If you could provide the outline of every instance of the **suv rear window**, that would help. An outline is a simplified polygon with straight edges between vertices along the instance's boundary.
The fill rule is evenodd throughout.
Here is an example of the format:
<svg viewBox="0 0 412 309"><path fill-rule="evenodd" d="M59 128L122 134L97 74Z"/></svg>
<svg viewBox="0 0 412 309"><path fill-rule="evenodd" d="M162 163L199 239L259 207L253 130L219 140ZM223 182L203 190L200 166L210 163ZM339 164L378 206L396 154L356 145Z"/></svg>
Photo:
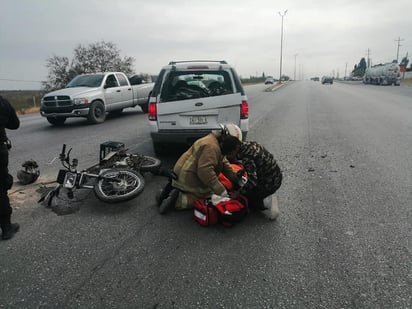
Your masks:
<svg viewBox="0 0 412 309"><path fill-rule="evenodd" d="M229 73L226 71L221 70L217 71L172 71L167 75L161 91L160 102L176 101L204 97L209 97L230 94L234 93Z"/></svg>

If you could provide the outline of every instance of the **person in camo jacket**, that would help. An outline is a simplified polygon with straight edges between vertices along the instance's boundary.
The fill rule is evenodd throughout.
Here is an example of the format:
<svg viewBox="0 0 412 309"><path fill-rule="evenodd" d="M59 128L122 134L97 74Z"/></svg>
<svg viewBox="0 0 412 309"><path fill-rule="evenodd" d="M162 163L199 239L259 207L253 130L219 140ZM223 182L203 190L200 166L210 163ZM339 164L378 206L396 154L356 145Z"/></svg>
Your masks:
<svg viewBox="0 0 412 309"><path fill-rule="evenodd" d="M267 209L264 205L263 200L277 191L281 185L282 181L282 173L274 157L265 147L254 141L243 141L235 155L228 160L239 160L246 170L248 177L248 181L240 191L248 198L249 203L249 207L261 210Z"/></svg>

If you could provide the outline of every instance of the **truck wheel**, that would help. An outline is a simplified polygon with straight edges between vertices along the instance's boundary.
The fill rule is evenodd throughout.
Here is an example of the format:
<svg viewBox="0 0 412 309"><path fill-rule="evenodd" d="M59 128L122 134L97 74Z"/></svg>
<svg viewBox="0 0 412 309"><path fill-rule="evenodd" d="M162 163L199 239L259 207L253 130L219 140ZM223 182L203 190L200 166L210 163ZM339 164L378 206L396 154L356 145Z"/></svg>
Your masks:
<svg viewBox="0 0 412 309"><path fill-rule="evenodd" d="M152 92L150 92L147 99L146 103L145 103L141 105L140 106L142 110L144 113L148 113L148 107L151 95L152 95Z"/></svg>
<svg viewBox="0 0 412 309"><path fill-rule="evenodd" d="M141 108L144 113L148 113L148 104L146 103L139 106L141 107Z"/></svg>
<svg viewBox="0 0 412 309"><path fill-rule="evenodd" d="M105 108L102 102L98 101L94 102L93 102L91 106L89 111L88 120L89 122L94 124L101 123L105 121L106 115Z"/></svg>
<svg viewBox="0 0 412 309"><path fill-rule="evenodd" d="M47 117L48 122L53 125L56 126L60 126L64 124L66 119L66 117Z"/></svg>

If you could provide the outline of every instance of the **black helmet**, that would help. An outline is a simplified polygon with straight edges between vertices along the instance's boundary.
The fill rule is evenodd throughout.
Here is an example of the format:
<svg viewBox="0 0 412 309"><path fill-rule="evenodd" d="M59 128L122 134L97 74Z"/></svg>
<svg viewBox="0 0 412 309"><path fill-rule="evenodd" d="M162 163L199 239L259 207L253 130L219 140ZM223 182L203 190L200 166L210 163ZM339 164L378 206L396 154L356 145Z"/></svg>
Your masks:
<svg viewBox="0 0 412 309"><path fill-rule="evenodd" d="M36 181L40 174L40 172L38 169L38 164L33 160L28 160L30 161L25 161L22 165L23 168L24 166L24 170L19 170L17 173L17 177L20 183L24 185L30 184Z"/></svg>

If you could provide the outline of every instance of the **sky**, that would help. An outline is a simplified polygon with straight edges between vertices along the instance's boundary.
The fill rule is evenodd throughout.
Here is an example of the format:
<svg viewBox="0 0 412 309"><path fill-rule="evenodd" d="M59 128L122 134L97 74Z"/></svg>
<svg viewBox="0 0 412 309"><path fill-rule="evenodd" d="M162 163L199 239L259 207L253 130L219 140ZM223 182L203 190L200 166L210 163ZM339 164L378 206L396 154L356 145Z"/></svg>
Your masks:
<svg viewBox="0 0 412 309"><path fill-rule="evenodd" d="M157 75L162 67L170 61L202 59L223 60L234 66L241 77L268 75L278 78L280 74L280 55L282 50L282 73L296 79L307 79L315 76L332 75L342 77L349 74L362 57L371 59L372 65L396 60L399 44L399 62L408 52L412 57L412 0L291 0L287 1L271 0L114 0L0 0L0 90L28 90L41 88L41 82L47 79L46 59L55 55L73 58L73 50L80 44L84 46L103 41L114 43L120 51L120 57L135 57L134 72ZM287 10L283 20L283 42L281 36L282 14Z"/></svg>

